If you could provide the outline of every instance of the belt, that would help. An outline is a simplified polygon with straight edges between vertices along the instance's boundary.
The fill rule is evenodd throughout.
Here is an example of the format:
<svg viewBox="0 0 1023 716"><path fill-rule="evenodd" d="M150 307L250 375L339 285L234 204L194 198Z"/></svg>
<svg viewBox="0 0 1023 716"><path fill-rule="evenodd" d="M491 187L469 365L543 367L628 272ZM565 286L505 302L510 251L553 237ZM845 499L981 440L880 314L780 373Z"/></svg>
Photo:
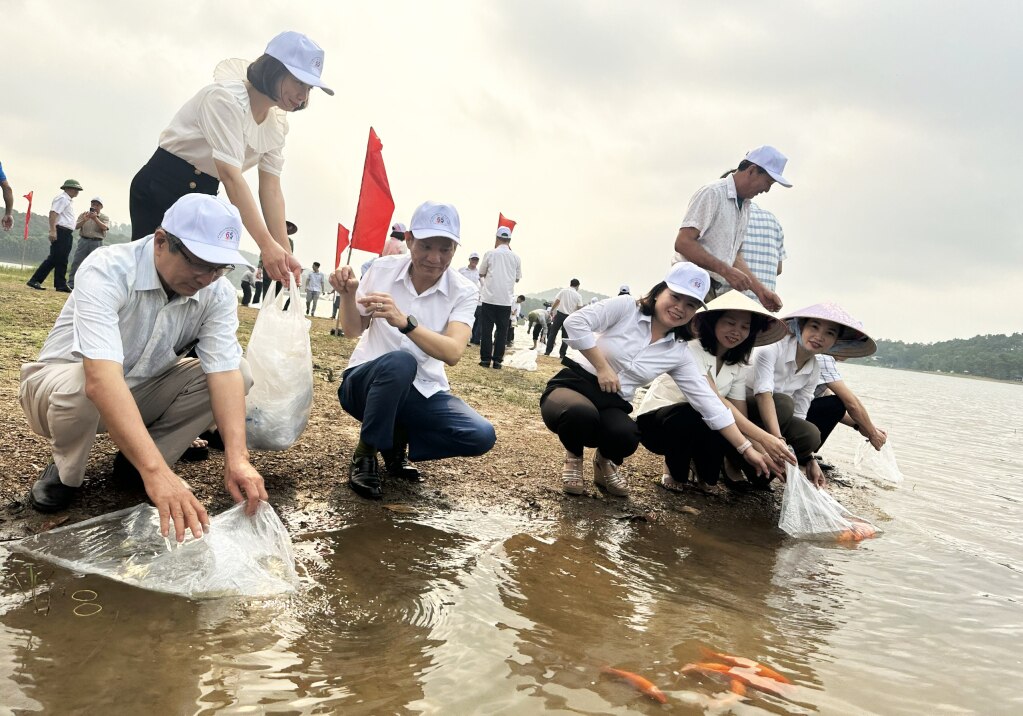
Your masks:
<svg viewBox="0 0 1023 716"><path fill-rule="evenodd" d="M169 184L185 191L192 191L215 195L219 189L220 182L217 178L203 172L187 161L159 147L147 163L146 167L159 174L161 183Z"/></svg>

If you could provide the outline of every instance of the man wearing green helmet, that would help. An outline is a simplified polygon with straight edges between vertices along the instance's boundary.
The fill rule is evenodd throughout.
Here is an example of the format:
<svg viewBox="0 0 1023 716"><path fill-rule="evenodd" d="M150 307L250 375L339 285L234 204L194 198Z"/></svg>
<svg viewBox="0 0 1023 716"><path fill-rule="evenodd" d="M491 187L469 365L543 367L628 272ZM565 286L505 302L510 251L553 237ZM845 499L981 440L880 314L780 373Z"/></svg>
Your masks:
<svg viewBox="0 0 1023 716"><path fill-rule="evenodd" d="M53 200L49 214L49 232L50 250L48 255L39 266L27 283L29 287L38 290L45 290L41 284L52 270L54 274L54 289L60 292L70 293L71 289L67 286L66 275L68 260L72 246L76 217L73 206L73 200L82 189L81 183L73 179L68 179L61 186L62 192Z"/></svg>

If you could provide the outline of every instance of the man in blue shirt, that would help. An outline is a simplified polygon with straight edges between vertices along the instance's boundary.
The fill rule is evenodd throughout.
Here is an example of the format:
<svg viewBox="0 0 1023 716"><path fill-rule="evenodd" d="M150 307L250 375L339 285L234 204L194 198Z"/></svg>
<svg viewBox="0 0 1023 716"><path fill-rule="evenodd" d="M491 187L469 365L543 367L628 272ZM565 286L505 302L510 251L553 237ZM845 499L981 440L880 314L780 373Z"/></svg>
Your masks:
<svg viewBox="0 0 1023 716"><path fill-rule="evenodd" d="M5 208L4 214L0 224L5 231L9 231L13 224L13 201L14 203L13 191L2 168L2 163L0 163L0 188L2 191Z"/></svg>

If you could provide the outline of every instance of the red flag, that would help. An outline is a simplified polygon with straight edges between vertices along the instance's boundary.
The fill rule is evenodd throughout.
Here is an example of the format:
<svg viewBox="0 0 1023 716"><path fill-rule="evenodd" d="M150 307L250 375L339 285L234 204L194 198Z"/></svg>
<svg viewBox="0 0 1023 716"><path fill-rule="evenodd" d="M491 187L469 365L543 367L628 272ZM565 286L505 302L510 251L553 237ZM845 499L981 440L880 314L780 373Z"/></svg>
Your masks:
<svg viewBox="0 0 1023 716"><path fill-rule="evenodd" d="M337 241L335 265L335 269L337 269L341 262L341 257L344 250L349 244L349 230L340 223L338 223L337 236Z"/></svg>
<svg viewBox="0 0 1023 716"><path fill-rule="evenodd" d="M24 240L28 240L29 224L31 213L32 201L34 192L30 190L30 192L22 197L28 200L28 208L26 212L25 220L24 233Z"/></svg>
<svg viewBox="0 0 1023 716"><path fill-rule="evenodd" d="M391 194L382 155L382 143L372 127L370 129L359 200L351 238L351 247L372 253L381 254L387 237L395 206Z"/></svg>
<svg viewBox="0 0 1023 716"><path fill-rule="evenodd" d="M504 227L508 228L510 232L514 230L517 222L507 218L501 213L499 211L499 217L498 228Z"/></svg>

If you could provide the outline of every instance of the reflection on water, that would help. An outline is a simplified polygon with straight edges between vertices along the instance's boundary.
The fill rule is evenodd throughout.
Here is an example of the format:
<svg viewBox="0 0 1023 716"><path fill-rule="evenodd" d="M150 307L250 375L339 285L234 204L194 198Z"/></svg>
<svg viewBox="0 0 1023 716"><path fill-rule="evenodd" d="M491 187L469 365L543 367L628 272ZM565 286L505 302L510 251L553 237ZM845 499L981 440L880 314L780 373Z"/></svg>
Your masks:
<svg viewBox="0 0 1023 716"><path fill-rule="evenodd" d="M854 484L841 498L884 527L884 537L851 547L795 542L779 533L771 501L752 498L737 508L732 521L678 534L660 525L609 520L526 521L496 514L395 515L375 506L360 506L344 527L299 537L295 553L305 572L300 593L279 599L192 602L38 564L34 600L25 557L0 551L0 705L14 713L136 712L140 703L153 713L328 713L367 714L704 713L728 690L726 683L679 673L684 663L699 660L701 646L758 659L789 675L795 684L788 698L753 692L732 713L906 714L1023 712L1011 674L1023 632L1019 516L1021 388L851 366L843 372L894 438L907 484L895 491L856 477L851 463L856 439L850 430L836 432L825 452ZM668 694L669 704L659 705L620 681L599 675L603 664L643 674ZM102 610L93 616L75 617L76 594L93 589Z"/></svg>

